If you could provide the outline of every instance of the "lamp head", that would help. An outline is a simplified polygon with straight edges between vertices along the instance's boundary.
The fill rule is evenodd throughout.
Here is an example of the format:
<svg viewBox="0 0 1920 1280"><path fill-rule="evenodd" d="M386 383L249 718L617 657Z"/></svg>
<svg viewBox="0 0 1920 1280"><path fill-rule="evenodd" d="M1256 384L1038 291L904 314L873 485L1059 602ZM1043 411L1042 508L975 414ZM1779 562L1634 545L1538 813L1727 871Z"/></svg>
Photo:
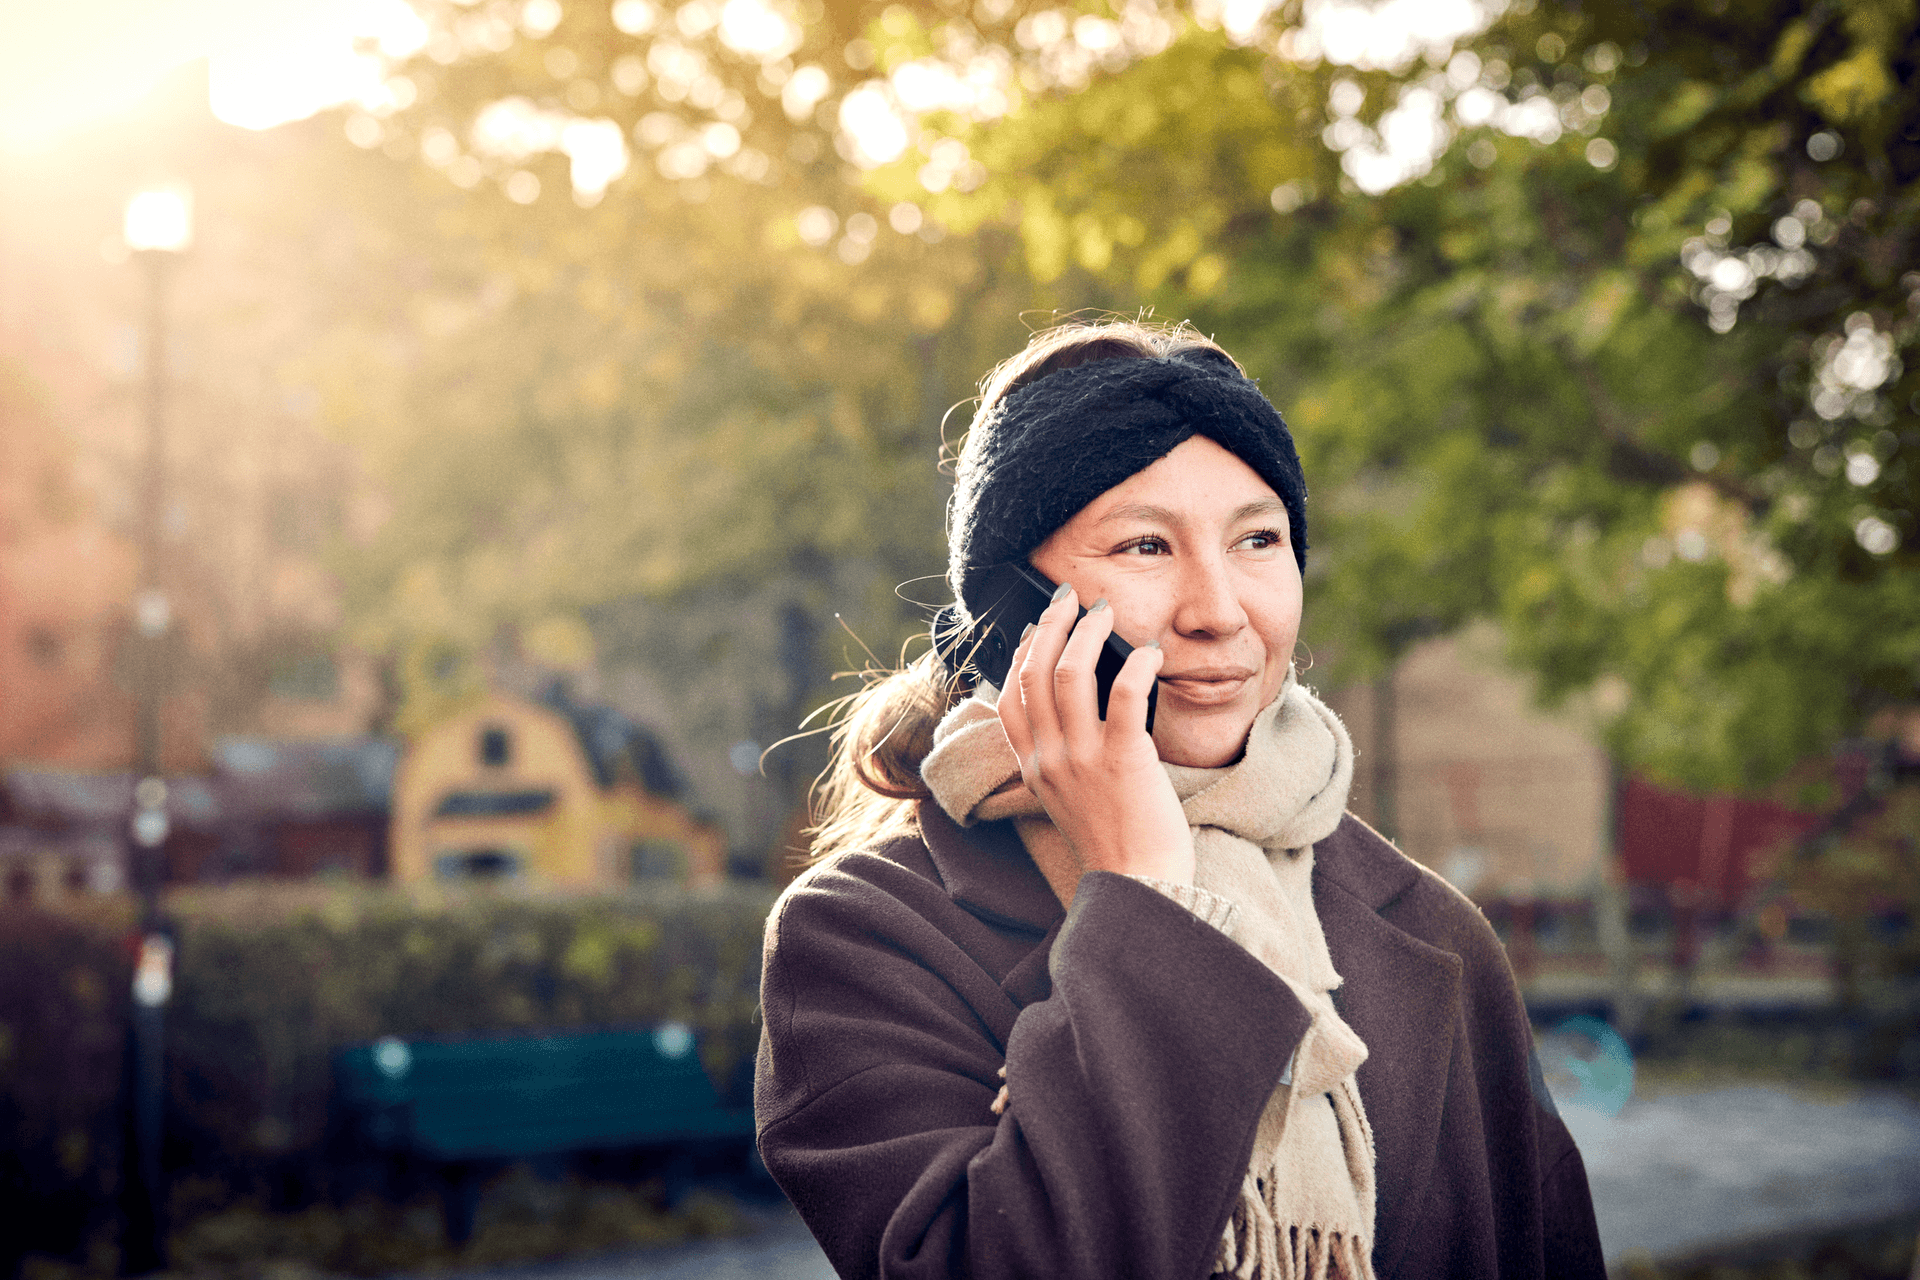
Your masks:
<svg viewBox="0 0 1920 1280"><path fill-rule="evenodd" d="M192 239L192 199L190 191L185 186L167 186L140 191L131 198L126 206L123 235L128 248L137 251L183 252L190 247Z"/></svg>

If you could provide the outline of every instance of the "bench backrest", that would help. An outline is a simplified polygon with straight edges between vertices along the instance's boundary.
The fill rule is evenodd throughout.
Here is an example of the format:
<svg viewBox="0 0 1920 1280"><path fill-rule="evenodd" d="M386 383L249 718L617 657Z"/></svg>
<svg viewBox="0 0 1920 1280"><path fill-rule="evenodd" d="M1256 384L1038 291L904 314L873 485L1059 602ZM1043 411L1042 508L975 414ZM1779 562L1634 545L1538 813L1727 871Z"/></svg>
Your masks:
<svg viewBox="0 0 1920 1280"><path fill-rule="evenodd" d="M386 1040L339 1050L333 1062L337 1104L359 1117L361 1129L380 1147L415 1151L439 1159L506 1158L752 1134L751 1109L723 1107L701 1062L691 1031L671 1022L656 1028L488 1037L459 1040Z"/></svg>

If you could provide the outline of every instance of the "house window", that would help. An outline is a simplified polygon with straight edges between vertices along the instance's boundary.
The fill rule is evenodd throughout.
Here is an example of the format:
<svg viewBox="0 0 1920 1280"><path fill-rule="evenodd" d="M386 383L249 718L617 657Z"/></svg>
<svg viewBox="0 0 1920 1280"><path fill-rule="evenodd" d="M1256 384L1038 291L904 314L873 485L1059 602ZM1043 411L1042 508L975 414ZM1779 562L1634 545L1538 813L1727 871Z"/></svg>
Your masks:
<svg viewBox="0 0 1920 1280"><path fill-rule="evenodd" d="M649 839L635 843L632 852L632 873L635 880L678 880L684 876L686 863L685 851L678 842L660 839Z"/></svg>
<svg viewBox="0 0 1920 1280"><path fill-rule="evenodd" d="M502 817L525 816L544 812L553 806L556 794L550 790L530 790L526 791L468 791L448 793L434 810L434 817Z"/></svg>
<svg viewBox="0 0 1920 1280"><path fill-rule="evenodd" d="M491 767L501 767L507 765L511 758L511 736L506 728L498 726L488 726L481 731L479 738L479 755L482 764Z"/></svg>
<svg viewBox="0 0 1920 1280"><path fill-rule="evenodd" d="M523 874L524 860L517 851L490 848L482 848L442 854L435 859L436 876L442 881L476 881L487 882L517 879Z"/></svg>

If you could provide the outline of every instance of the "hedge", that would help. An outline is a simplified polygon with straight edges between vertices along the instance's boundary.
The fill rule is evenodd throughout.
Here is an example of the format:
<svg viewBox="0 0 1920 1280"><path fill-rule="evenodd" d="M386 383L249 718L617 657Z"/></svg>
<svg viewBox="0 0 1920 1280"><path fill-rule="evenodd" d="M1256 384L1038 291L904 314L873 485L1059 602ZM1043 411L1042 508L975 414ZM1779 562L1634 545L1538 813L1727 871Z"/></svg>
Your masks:
<svg viewBox="0 0 1920 1280"><path fill-rule="evenodd" d="M132 965L124 940L134 916L126 904L95 899L76 915L56 916L16 906L0 907L0 1277L24 1247L71 1254L83 1252L115 1183L119 1150L119 1093Z"/></svg>
<svg viewBox="0 0 1920 1280"><path fill-rule="evenodd" d="M405 1038L684 1021L699 1033L704 1063L720 1088L744 1105L755 1043L762 927L774 890L740 883L704 890L656 889L599 897L262 883L177 892L166 903L178 943L173 999L168 1011L169 1115L167 1163L178 1184L192 1187L196 1213L240 1203L299 1209L333 1192L326 1156L330 1054L339 1046L390 1035ZM130 904L99 899L70 914L9 907L0 916L0 1192L20 1229L15 1248L80 1259L110 1233L119 1157L118 1089L130 977Z"/></svg>

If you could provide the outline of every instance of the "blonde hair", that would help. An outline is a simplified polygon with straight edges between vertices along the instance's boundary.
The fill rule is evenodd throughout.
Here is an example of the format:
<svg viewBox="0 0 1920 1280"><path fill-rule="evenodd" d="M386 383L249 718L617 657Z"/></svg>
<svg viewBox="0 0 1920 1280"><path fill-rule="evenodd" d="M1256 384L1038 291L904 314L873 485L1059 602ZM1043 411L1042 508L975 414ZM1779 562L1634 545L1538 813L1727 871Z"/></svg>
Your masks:
<svg viewBox="0 0 1920 1280"><path fill-rule="evenodd" d="M874 846L894 837L915 834L915 805L931 796L920 777L920 766L933 747L933 730L952 707L973 691L966 675L950 673L936 653L929 651L898 669L869 671L863 688L841 702L832 732L829 764L814 786L810 861ZM1024 349L992 369L984 379L972 423L977 424L1008 394L1055 371L1108 360L1164 358L1191 349L1208 349L1232 360L1218 345L1182 324L1164 325L1141 321L1074 321L1035 333ZM957 452L964 459L973 435Z"/></svg>

